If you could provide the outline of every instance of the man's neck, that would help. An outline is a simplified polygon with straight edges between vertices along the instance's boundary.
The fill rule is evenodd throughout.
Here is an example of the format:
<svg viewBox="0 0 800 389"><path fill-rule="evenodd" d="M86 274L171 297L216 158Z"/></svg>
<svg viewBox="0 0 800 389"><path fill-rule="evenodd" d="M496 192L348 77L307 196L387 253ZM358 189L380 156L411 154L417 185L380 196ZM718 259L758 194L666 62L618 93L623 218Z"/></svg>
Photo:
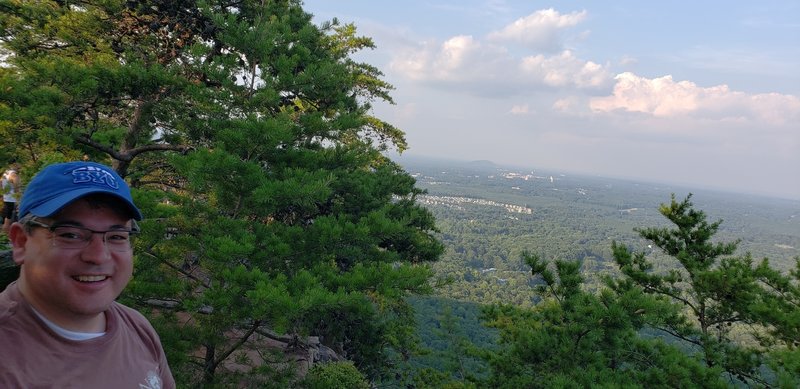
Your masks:
<svg viewBox="0 0 800 389"><path fill-rule="evenodd" d="M22 295L27 301L42 318L46 319L60 328L70 331L85 333L101 333L106 331L106 317L105 312L101 312L95 315L73 315L69 316L48 310L31 298L24 285L20 280L19 290Z"/></svg>
<svg viewBox="0 0 800 389"><path fill-rule="evenodd" d="M74 331L66 329L49 320L34 308L33 310L36 315L52 330L60 336L71 340L78 341L82 341L89 340L100 337L105 335L105 331L99 332L90 332Z"/></svg>

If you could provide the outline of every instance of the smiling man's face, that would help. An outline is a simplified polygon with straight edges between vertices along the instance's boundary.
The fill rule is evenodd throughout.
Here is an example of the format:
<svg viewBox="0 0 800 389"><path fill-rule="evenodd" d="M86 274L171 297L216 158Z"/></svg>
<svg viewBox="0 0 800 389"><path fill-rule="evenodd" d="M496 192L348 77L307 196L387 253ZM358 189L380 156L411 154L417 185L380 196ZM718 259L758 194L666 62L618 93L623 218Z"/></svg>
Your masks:
<svg viewBox="0 0 800 389"><path fill-rule="evenodd" d="M103 234L93 234L86 247L78 249L67 249L53 246L51 238L52 234L48 229L34 226L27 234L23 225L15 222L10 233L13 249L14 259L21 267L19 286L21 292L37 311L56 324L68 330L87 332L105 331L105 319L104 312L126 286L132 275L132 250L116 251L109 249L103 241ZM97 202L81 198L68 205L53 217L39 219L48 224L65 224L83 227L97 231L132 228L130 217L106 202Z"/></svg>

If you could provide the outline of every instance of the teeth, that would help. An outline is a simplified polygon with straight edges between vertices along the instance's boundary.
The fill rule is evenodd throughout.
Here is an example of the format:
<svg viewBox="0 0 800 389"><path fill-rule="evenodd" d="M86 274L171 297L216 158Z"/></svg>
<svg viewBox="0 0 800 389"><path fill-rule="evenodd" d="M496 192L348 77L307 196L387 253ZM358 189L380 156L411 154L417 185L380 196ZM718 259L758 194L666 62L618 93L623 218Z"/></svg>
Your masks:
<svg viewBox="0 0 800 389"><path fill-rule="evenodd" d="M75 279L81 282L93 282L102 281L106 279L106 276L98 275L93 275L95 276L89 275L84 275L80 276L76 276Z"/></svg>

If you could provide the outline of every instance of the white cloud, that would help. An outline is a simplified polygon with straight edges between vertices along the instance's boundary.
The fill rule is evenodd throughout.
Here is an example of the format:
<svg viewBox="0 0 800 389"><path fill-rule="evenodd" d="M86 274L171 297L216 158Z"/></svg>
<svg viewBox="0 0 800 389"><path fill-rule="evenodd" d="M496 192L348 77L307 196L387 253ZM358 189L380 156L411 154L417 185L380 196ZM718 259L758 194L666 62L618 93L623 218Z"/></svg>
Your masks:
<svg viewBox="0 0 800 389"><path fill-rule="evenodd" d="M435 66L445 72L463 67L470 54L479 51L480 47L471 36L462 36L454 37L445 42L442 46L440 54L437 58Z"/></svg>
<svg viewBox="0 0 800 389"><path fill-rule="evenodd" d="M634 57L628 55L624 55L619 61L619 65L624 66L633 65L638 63L638 60Z"/></svg>
<svg viewBox="0 0 800 389"><path fill-rule="evenodd" d="M488 39L494 41L506 41L520 43L535 50L541 50L553 52L559 51L561 47L560 36L561 31L574 26L585 20L587 14L586 10L579 12L573 12L569 14L561 14L550 7L549 9L541 10L519 19L502 29L489 34Z"/></svg>
<svg viewBox="0 0 800 389"><path fill-rule="evenodd" d="M470 36L463 35L453 37L438 45L427 42L419 46L399 51L390 64L391 69L407 78L414 80L439 84L468 83L473 82L482 83L488 80L501 79L505 76L502 70L514 65L507 53L502 47L483 44Z"/></svg>
<svg viewBox="0 0 800 389"><path fill-rule="evenodd" d="M510 113L514 115L524 115L529 113L529 107L528 103L523 105L515 105L511 108Z"/></svg>
<svg viewBox="0 0 800 389"><path fill-rule="evenodd" d="M582 105L577 97L573 96L573 97L562 98L555 101L552 105L552 110L557 112L561 112L571 114L575 114L577 109L579 105Z"/></svg>
<svg viewBox="0 0 800 389"><path fill-rule="evenodd" d="M658 117L691 116L701 118L718 120L761 121L776 125L780 125L800 119L800 99L795 96L775 93L761 94L750 94L730 90L727 84L704 88L689 81L674 81L670 75L652 79L641 77L628 72L615 76L616 83L612 95L591 99L590 108L596 112L609 112L616 111L645 113Z"/></svg>
<svg viewBox="0 0 800 389"><path fill-rule="evenodd" d="M474 95L497 97L510 96L528 93L546 87L550 89L596 89L610 86L613 80L607 66L579 58L569 50L560 50L560 32L581 23L588 16L586 11L562 14L552 9L538 11L482 38L466 35L453 36L440 43L427 41L416 45L410 45L393 52L394 57L389 66L392 71L401 77L419 82L431 87L468 93ZM505 45L511 43L522 43L529 47L521 52Z"/></svg>
<svg viewBox="0 0 800 389"><path fill-rule="evenodd" d="M606 84L610 79L610 75L604 67L591 61L584 61L577 58L569 51L564 51L560 55L548 57L542 55L530 56L523 59L520 65L522 72L526 75L533 76L534 79L540 80L547 85L556 87L569 86L573 86L581 88L589 88L600 87Z"/></svg>
<svg viewBox="0 0 800 389"><path fill-rule="evenodd" d="M536 89L544 86L556 88L583 89L598 89L609 85L612 81L611 75L606 66L577 58L569 50L554 56L535 55L519 59L512 57L505 48L482 43L468 36L457 36L436 47L428 44L412 50L398 54L390 65L391 69L406 78L425 83L430 86L466 90L478 95L508 96L520 93L524 90Z"/></svg>

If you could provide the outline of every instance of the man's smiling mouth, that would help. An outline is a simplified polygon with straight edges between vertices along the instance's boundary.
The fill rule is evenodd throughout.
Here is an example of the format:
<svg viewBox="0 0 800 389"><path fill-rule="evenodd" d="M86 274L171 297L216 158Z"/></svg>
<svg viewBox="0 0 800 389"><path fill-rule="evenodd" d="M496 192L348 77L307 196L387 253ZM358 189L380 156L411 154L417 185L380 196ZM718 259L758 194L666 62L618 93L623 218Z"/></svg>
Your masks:
<svg viewBox="0 0 800 389"><path fill-rule="evenodd" d="M78 281L81 282L96 282L103 281L108 278L107 276L103 275L82 275L78 276L74 276L73 278Z"/></svg>

